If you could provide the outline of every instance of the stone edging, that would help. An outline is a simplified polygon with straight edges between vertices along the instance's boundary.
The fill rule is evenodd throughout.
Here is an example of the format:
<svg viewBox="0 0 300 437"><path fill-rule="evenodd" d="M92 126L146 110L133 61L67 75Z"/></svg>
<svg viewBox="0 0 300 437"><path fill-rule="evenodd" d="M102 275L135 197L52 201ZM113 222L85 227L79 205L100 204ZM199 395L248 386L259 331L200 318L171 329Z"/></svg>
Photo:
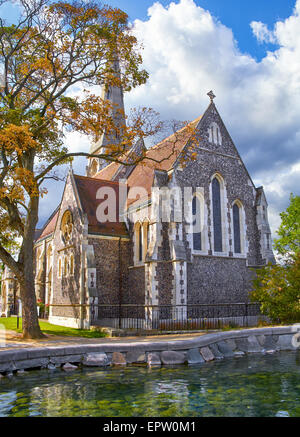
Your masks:
<svg viewBox="0 0 300 437"><path fill-rule="evenodd" d="M77 368L72 364L97 367L113 365L140 364L156 365L195 364L222 358L242 356L251 353L271 353L281 350L296 350L292 343L292 339L296 332L294 326L285 326L283 327L258 328L236 331L230 331L207 334L189 339L170 341L152 341L125 343L84 344L80 345L17 349L13 350L0 351L0 373L9 374L15 371L21 371L34 368L53 368L63 366L65 370Z"/></svg>

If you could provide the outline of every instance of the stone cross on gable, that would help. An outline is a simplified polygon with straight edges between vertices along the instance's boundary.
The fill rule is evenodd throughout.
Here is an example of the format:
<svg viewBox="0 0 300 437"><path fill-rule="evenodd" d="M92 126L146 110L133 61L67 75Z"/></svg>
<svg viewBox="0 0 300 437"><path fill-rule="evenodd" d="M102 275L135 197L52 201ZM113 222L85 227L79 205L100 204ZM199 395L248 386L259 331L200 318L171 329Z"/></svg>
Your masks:
<svg viewBox="0 0 300 437"><path fill-rule="evenodd" d="M212 89L211 91L206 94L209 96L209 97L211 101L212 104L215 97L216 97L213 92Z"/></svg>

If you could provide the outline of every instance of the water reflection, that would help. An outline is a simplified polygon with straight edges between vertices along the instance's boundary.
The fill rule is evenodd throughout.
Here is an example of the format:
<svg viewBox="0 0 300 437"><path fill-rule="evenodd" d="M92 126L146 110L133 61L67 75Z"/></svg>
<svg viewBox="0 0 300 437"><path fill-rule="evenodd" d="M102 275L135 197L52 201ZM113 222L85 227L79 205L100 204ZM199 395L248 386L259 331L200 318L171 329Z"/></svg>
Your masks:
<svg viewBox="0 0 300 437"><path fill-rule="evenodd" d="M46 370L28 372L24 375L0 380L0 416L102 416L106 417L129 416L137 417L166 416L275 416L279 417L300 416L300 353L296 352L283 352L272 355L254 355L212 362L199 366L183 366L171 368L166 367L149 369L141 367L134 367L99 370L84 369L69 373L64 372L59 369L50 372Z"/></svg>

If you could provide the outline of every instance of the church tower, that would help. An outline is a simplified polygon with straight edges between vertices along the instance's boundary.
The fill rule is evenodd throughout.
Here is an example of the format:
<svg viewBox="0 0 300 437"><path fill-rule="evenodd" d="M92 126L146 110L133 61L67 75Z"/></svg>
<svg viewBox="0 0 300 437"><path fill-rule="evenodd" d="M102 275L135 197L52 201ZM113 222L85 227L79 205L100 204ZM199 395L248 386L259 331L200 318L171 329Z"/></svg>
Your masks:
<svg viewBox="0 0 300 437"><path fill-rule="evenodd" d="M102 91L102 99L110 101L112 105L112 112L115 125L120 127L126 125L125 116L123 90L121 86L112 86L104 85ZM110 152L108 145L113 144L117 144L121 141L117 134L109 134L104 131L97 142L92 143L90 150L90 154L97 155L102 155ZM108 165L109 161L99 158L92 157L88 159L88 164L86 168L86 176L91 177ZM117 78L120 79L120 71L119 60L114 60L114 70Z"/></svg>

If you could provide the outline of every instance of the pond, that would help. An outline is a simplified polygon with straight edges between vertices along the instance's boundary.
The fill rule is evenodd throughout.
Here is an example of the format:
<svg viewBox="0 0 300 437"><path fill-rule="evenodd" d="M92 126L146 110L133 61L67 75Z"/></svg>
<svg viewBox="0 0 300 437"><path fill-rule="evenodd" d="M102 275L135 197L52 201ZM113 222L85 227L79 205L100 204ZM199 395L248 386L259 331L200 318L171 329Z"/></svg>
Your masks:
<svg viewBox="0 0 300 437"><path fill-rule="evenodd" d="M273 355L254 355L216 361L197 366L186 366L153 368L139 367L96 369L84 369L68 372L57 369L53 371L47 370L33 370L21 375L0 379L0 416L53 416L152 417L180 417L255 416L259 417L280 416L300 417L300 350L291 352L279 352Z"/></svg>

